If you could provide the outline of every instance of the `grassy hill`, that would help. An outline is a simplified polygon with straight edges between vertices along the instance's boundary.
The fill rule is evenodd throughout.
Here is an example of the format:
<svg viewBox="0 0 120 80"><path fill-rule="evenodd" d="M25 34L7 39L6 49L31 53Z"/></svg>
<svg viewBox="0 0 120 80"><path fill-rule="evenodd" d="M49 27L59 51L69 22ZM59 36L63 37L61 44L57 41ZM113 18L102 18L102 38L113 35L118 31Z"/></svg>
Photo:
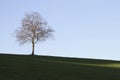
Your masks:
<svg viewBox="0 0 120 80"><path fill-rule="evenodd" d="M120 62L118 61L101 60L89 59L70 58L55 57L45 56L35 56L11 55L0 54L0 80L120 80Z"/></svg>

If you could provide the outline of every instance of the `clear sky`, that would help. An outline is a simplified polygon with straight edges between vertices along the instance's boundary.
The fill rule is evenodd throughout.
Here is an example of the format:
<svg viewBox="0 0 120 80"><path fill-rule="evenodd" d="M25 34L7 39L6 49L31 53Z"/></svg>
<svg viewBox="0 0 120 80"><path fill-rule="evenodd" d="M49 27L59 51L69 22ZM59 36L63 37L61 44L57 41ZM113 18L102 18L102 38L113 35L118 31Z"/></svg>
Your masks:
<svg viewBox="0 0 120 80"><path fill-rule="evenodd" d="M36 51L35 51L37 55L42 55L63 56L73 57L88 58L109 59L111 59L120 60L120 0L0 0L0 49L0 53L24 54L30 54L31 52L31 44L27 44L22 46L20 46L18 42L16 42L14 31L19 27L21 26L21 21L24 16L26 12L38 12L47 20L49 24L55 31L54 38L56 39L51 39L45 42L39 43L36 46Z"/></svg>

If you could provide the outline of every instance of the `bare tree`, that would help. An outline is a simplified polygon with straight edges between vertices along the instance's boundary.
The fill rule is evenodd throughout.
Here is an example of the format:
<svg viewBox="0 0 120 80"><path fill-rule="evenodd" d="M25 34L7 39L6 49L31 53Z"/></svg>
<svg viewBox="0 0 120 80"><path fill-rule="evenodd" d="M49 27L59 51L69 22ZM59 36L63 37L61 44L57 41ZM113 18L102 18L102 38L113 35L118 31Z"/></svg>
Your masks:
<svg viewBox="0 0 120 80"><path fill-rule="evenodd" d="M42 18L40 14L36 12L34 12L26 14L22 21L22 23L21 27L19 27L16 31L16 36L17 40L21 43L19 44L24 44L28 42L32 43L32 55L34 55L34 52L35 44L40 41L44 41L49 38L53 36L53 34L54 30L48 26L47 22Z"/></svg>

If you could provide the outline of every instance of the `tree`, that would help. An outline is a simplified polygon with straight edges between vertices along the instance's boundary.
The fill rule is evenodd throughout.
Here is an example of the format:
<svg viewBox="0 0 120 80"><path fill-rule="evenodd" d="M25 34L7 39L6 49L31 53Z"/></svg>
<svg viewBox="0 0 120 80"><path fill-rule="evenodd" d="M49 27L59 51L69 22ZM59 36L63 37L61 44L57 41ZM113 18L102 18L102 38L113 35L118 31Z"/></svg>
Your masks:
<svg viewBox="0 0 120 80"><path fill-rule="evenodd" d="M27 13L24 17L22 21L22 23L21 27L20 27L15 31L17 40L18 42L19 40L20 44L24 44L29 42L30 43L32 44L32 55L34 55L34 52L35 44L41 41L44 41L49 38L53 36L53 34L54 30L48 26L47 22L42 18L40 14L36 12L31 12L33 13Z"/></svg>

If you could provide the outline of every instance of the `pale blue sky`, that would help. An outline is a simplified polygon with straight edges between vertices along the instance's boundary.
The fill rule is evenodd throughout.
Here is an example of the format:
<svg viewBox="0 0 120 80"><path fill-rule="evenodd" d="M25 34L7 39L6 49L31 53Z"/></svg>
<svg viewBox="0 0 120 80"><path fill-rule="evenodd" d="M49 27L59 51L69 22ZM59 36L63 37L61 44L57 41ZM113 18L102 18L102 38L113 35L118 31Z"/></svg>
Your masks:
<svg viewBox="0 0 120 80"><path fill-rule="evenodd" d="M55 39L40 43L36 45L36 54L41 55L63 56L73 57L88 58L111 59L120 60L120 0L0 0L0 23L1 21L0 28L1 26L0 33L0 44L1 44L0 48L0 52L3 53L16 53L25 54L23 53L30 54L31 52L31 46L32 45L28 44L21 46L19 46L19 44L16 40L13 33L17 28L21 26L21 21L24 16L25 12L39 12L48 22L51 27L56 31L54 35L55 35Z"/></svg>

